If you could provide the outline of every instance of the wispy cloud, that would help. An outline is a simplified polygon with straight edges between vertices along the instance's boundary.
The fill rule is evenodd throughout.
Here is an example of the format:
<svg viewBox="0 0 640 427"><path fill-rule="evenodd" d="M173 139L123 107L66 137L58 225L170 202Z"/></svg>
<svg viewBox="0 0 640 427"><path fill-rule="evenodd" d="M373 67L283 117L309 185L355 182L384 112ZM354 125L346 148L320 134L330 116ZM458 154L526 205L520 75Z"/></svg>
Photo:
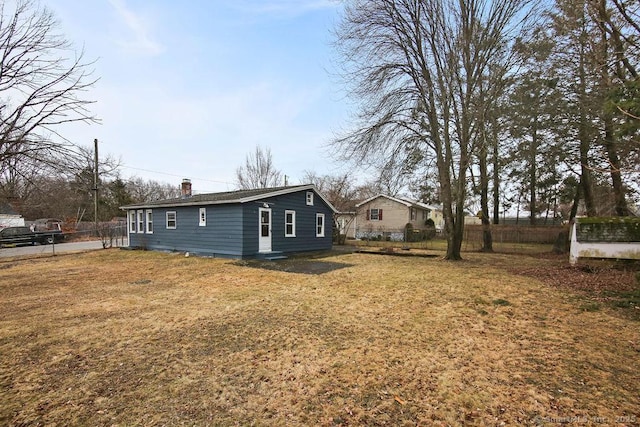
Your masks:
<svg viewBox="0 0 640 427"><path fill-rule="evenodd" d="M147 24L141 16L137 14L126 5L125 0L108 0L115 10L127 29L128 37L117 42L121 47L128 51L150 55L159 55L164 49L162 45L154 40L151 35Z"/></svg>
<svg viewBox="0 0 640 427"><path fill-rule="evenodd" d="M268 0L264 1L260 0L242 0L235 3L236 7L244 12L260 14L273 14L291 16L298 16L306 13L324 9L335 8L339 5L339 1L335 0Z"/></svg>

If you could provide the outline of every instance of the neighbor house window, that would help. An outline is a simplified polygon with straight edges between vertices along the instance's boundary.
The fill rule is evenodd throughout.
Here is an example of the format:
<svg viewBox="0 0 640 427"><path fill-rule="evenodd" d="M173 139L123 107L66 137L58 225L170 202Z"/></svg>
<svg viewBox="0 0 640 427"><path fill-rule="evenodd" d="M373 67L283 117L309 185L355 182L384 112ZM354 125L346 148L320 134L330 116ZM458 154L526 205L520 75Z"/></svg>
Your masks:
<svg viewBox="0 0 640 427"><path fill-rule="evenodd" d="M307 191L306 194L306 205L308 205L312 206L314 203L314 193L311 191Z"/></svg>
<svg viewBox="0 0 640 427"><path fill-rule="evenodd" d="M166 212L166 228L169 229L176 229L177 227L177 216L175 211L168 211L170 212Z"/></svg>
<svg viewBox="0 0 640 427"><path fill-rule="evenodd" d="M382 209L370 209L368 212L368 218L366 219L373 221L377 221L382 220Z"/></svg>
<svg viewBox="0 0 640 427"><path fill-rule="evenodd" d="M285 210L285 237L295 237L296 235L296 229L295 218L296 212L294 211L289 210Z"/></svg>
<svg viewBox="0 0 640 427"><path fill-rule="evenodd" d="M146 210L146 233L151 234L153 233L153 215L152 210Z"/></svg>
<svg viewBox="0 0 640 427"><path fill-rule="evenodd" d="M206 226L206 208L200 208L199 211L199 226Z"/></svg>
<svg viewBox="0 0 640 427"><path fill-rule="evenodd" d="M316 214L316 237L324 237L325 233L325 220L324 222L325 216L326 215L318 213L320 214Z"/></svg>
<svg viewBox="0 0 640 427"><path fill-rule="evenodd" d="M132 211L129 212L129 217L130 231L131 233L135 233L136 231L136 212L132 210Z"/></svg>
<svg viewBox="0 0 640 427"><path fill-rule="evenodd" d="M143 210L139 210L137 211L138 225L138 230L137 228L138 233L144 233L144 212Z"/></svg>
<svg viewBox="0 0 640 427"><path fill-rule="evenodd" d="M417 213L415 208L410 208L410 215L411 221L415 221L416 219L416 215Z"/></svg>

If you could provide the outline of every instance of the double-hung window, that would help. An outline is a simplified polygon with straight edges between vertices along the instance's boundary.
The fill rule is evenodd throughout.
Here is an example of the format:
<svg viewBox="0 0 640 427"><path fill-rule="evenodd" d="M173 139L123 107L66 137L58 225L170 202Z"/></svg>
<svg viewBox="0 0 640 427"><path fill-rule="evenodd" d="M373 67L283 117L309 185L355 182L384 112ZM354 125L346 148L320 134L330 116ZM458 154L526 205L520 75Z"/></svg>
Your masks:
<svg viewBox="0 0 640 427"><path fill-rule="evenodd" d="M148 209L147 211L146 209L146 233L151 234L153 233L153 214L152 210Z"/></svg>
<svg viewBox="0 0 640 427"><path fill-rule="evenodd" d="M292 210L285 210L285 237L296 237L296 212Z"/></svg>
<svg viewBox="0 0 640 427"><path fill-rule="evenodd" d="M380 220L380 210L378 209L372 208L374 209L370 209L370 218L368 218L372 221L376 221Z"/></svg>
<svg viewBox="0 0 640 427"><path fill-rule="evenodd" d="M307 191L306 194L306 205L312 206L314 203L314 193L311 191Z"/></svg>
<svg viewBox="0 0 640 427"><path fill-rule="evenodd" d="M129 212L129 229L130 233L135 233L136 231L136 211L132 210L130 211Z"/></svg>
<svg viewBox="0 0 640 427"><path fill-rule="evenodd" d="M166 212L166 228L169 229L176 229L177 227L177 215L175 211L170 211Z"/></svg>
<svg viewBox="0 0 640 427"><path fill-rule="evenodd" d="M323 214L319 213L317 214L316 215L316 237L324 237L325 233L325 215Z"/></svg>
<svg viewBox="0 0 640 427"><path fill-rule="evenodd" d="M142 210L138 210L137 213L138 222L137 231L139 233L144 233L144 211Z"/></svg>

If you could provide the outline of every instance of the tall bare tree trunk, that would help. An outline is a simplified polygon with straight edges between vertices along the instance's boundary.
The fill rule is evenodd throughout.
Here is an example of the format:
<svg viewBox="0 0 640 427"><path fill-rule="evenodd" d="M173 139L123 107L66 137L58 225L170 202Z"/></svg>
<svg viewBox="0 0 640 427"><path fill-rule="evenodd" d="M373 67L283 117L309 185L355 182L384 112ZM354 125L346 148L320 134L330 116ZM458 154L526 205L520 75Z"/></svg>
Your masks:
<svg viewBox="0 0 640 427"><path fill-rule="evenodd" d="M500 222L499 210L500 206L500 170L499 143L497 125L493 119L492 130L492 147L493 151L492 155L493 171L493 186L492 190L493 196L493 224L499 224Z"/></svg>
<svg viewBox="0 0 640 427"><path fill-rule="evenodd" d="M529 189L530 193L529 198L529 207L530 215L529 222L531 226L536 225L537 201L537 168L538 166L536 161L538 150L538 141L539 137L538 132L538 118L537 115L534 119L532 130L532 139L529 154L529 176L530 180L529 185Z"/></svg>
<svg viewBox="0 0 640 427"><path fill-rule="evenodd" d="M483 144L480 150L479 158L480 180L481 215L483 235L483 245L481 250L484 252L493 252L491 226L489 216L488 193L489 179L487 161L487 151L486 144Z"/></svg>
<svg viewBox="0 0 640 427"><path fill-rule="evenodd" d="M615 212L617 216L628 216L629 213L625 198L625 191L622 183L621 170L621 166L617 150L614 132L613 115L607 111L607 99L612 87L609 66L609 50L610 46L605 22L607 21L606 0L600 0L598 10L598 14L599 20L598 24L601 32L601 55L600 59L602 108L604 131L604 146L606 150L608 158L613 188L615 204Z"/></svg>
<svg viewBox="0 0 640 427"><path fill-rule="evenodd" d="M591 173L589 166L589 153L591 145L588 129L587 107L588 99L586 88L587 83L585 54L586 36L586 32L583 28L580 37L579 70L578 71L578 101L579 117L578 132L581 176L580 183L581 191L576 192L579 196L580 192L584 198L587 216L592 217L597 215L595 206ZM578 204L574 204L576 211ZM584 7L580 8L584 13Z"/></svg>

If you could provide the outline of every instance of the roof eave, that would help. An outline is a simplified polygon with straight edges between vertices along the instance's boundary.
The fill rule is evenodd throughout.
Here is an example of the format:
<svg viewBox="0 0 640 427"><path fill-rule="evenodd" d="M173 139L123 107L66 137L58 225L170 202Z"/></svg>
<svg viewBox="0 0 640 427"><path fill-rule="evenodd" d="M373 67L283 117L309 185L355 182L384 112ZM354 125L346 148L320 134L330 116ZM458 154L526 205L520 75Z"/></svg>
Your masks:
<svg viewBox="0 0 640 427"><path fill-rule="evenodd" d="M266 198L279 196L296 192L301 191L313 190L331 209L335 214L339 211L321 194L313 184L305 185L292 187L239 199L210 201L183 201L179 200L168 203L148 204L125 205L118 208L122 210L147 209L172 207L191 206L215 205L226 204L239 204L261 200Z"/></svg>

